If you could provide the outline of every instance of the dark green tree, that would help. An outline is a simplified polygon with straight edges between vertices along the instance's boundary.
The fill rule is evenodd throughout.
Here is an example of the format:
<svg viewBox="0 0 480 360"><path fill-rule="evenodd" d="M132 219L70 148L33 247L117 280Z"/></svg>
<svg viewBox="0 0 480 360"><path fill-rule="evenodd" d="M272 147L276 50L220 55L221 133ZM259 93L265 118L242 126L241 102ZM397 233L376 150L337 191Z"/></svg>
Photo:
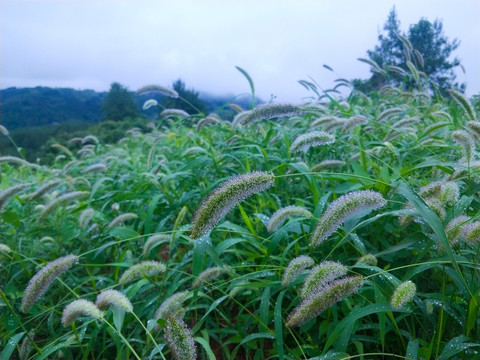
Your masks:
<svg viewBox="0 0 480 360"><path fill-rule="evenodd" d="M138 116L138 108L133 98L132 94L128 91L126 87L116 82L112 83L109 91L102 105L102 109L104 113L104 117L106 120L121 121L128 117L132 118Z"/></svg>
<svg viewBox="0 0 480 360"><path fill-rule="evenodd" d="M190 88L190 90L186 89L185 84L180 78L174 82L172 86L174 90L178 93L179 97L175 98L165 97L161 105L165 108L172 108L179 109L183 110L192 115L200 113L207 114L207 107L205 103L199 98L199 93Z"/></svg>
<svg viewBox="0 0 480 360"><path fill-rule="evenodd" d="M449 61L451 53L459 47L460 41L456 39L449 43L448 38L443 34L443 23L437 19L432 23L423 17L417 24L410 26L408 34L408 38L412 45L413 49L417 50L423 57L423 63L417 65L422 71L426 73L430 80L436 83L440 89L445 90L451 88L464 88L464 84L459 85L455 82L456 76L453 69L460 65L460 60L456 57Z"/></svg>
<svg viewBox="0 0 480 360"><path fill-rule="evenodd" d="M422 83L428 77L427 83L434 88L438 88L442 93L452 87L461 89L465 85L454 82L456 77L453 69L461 63L458 58L449 59L452 53L461 43L456 39L450 42L444 34L442 22L436 19L433 23L422 17L417 24L410 25L408 33L402 33L400 29L400 22L393 6L383 27L384 32L378 35L378 43L373 50L367 50L368 58L376 63L381 69L385 70L385 75L373 70L372 75L367 81L357 79L353 81L355 87L360 90L366 92L377 90L388 83L392 83L397 86L402 85L408 89L418 84L418 80L405 75L411 73L411 69L407 66L407 62L411 63L423 78ZM400 73L397 68L403 69L404 74Z"/></svg>

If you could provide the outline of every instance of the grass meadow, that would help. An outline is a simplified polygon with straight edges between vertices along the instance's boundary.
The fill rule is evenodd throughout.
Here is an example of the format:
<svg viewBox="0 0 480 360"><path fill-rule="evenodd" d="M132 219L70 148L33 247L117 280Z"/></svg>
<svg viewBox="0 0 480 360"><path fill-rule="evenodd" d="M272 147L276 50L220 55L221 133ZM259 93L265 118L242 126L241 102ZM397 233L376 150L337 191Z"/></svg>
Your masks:
<svg viewBox="0 0 480 360"><path fill-rule="evenodd" d="M442 94L425 90L427 80L414 68L404 77L417 86L409 90L389 85L368 96L354 90L344 101L330 93L324 94L313 82L301 81L315 97L302 104L268 104L239 110L232 123L216 116L189 115L175 109L163 112L147 131L131 128L117 144L101 144L94 134L55 146L59 153L52 166L29 163L18 156L0 156L1 183L0 202L0 359L257 359L480 359L479 176L480 122L471 101L456 91ZM160 87L148 87L144 91L165 91Z"/></svg>

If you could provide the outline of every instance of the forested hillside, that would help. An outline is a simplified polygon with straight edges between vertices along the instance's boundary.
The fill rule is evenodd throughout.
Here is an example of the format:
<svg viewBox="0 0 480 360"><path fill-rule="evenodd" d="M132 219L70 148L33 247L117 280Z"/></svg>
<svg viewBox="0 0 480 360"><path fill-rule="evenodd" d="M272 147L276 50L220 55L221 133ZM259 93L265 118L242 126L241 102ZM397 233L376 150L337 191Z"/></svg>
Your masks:
<svg viewBox="0 0 480 360"><path fill-rule="evenodd" d="M137 115L127 117L120 121L114 121L104 111L104 106L108 93L91 90L77 90L66 88L37 87L33 88L14 88L0 90L0 124L9 130L11 140L4 136L0 136L0 154L18 156L19 152L29 161L35 161L39 158L48 163L56 156L56 150L50 147L56 143L64 144L73 136L82 137L92 133L106 143L115 142L124 136L124 131L132 127L139 127L145 130L149 120L157 119L165 97L159 94L138 95L129 90L127 96L131 97L135 103ZM232 101L233 95L216 96L208 94L198 94L191 90L184 89L184 94L194 94L205 107L207 114L216 113L224 119L231 120L235 113L226 105ZM235 97L235 102L244 108L248 108L252 99L248 96ZM143 110L143 103L149 99L155 99L160 106L156 106ZM261 103L259 98L256 103ZM181 108L181 104L175 104ZM171 104L164 104L170 107Z"/></svg>
<svg viewBox="0 0 480 360"><path fill-rule="evenodd" d="M99 122L102 116L101 106L102 102L106 95L106 92L96 92L92 90L77 90L65 88L52 88L46 87L24 88L13 88L4 89L0 91L0 102L1 119L2 125L11 130L24 127L51 125L69 121L93 123Z"/></svg>

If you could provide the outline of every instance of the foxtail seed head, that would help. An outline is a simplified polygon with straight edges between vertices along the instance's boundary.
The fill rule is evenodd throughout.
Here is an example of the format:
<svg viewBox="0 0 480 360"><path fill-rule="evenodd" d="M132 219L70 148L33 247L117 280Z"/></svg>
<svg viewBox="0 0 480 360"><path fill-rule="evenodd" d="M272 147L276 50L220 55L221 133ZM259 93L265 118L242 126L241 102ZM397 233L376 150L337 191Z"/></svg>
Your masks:
<svg viewBox="0 0 480 360"><path fill-rule="evenodd" d="M5 162L17 164L17 165L31 167L39 169L41 168L39 165L30 163L20 158L12 156L3 156L1 157L0 158L0 163Z"/></svg>
<svg viewBox="0 0 480 360"><path fill-rule="evenodd" d="M19 352L19 359L22 360L26 360L29 358L28 356L31 351L33 347L32 341L34 338L35 334L35 330L30 330L27 337L26 335L22 341Z"/></svg>
<svg viewBox="0 0 480 360"><path fill-rule="evenodd" d="M161 86L157 85L149 85L143 87L138 90L137 90L136 94L138 95L149 92L155 92L168 97L174 98L178 98L180 96L179 95L175 90Z"/></svg>
<svg viewBox="0 0 480 360"><path fill-rule="evenodd" d="M393 308L397 310L403 307L407 303L411 301L415 295L416 291L416 286L412 281L408 280L400 284L396 289L393 294L391 298L390 303Z"/></svg>
<svg viewBox="0 0 480 360"><path fill-rule="evenodd" d="M451 138L462 148L463 159L468 163L470 163L474 160L475 150L475 144L472 136L467 132L463 130L456 130L451 134Z"/></svg>
<svg viewBox="0 0 480 360"><path fill-rule="evenodd" d="M245 125L266 119L282 117L294 115L302 113L302 108L298 106L290 104L268 104L264 105L261 105L249 111L247 115L240 120L236 122L242 124L240 125Z"/></svg>
<svg viewBox="0 0 480 360"><path fill-rule="evenodd" d="M28 195L28 200L33 200L44 195L44 194L58 186L58 185L62 182L58 180L55 180L45 183L34 192Z"/></svg>
<svg viewBox="0 0 480 360"><path fill-rule="evenodd" d="M480 242L480 221L476 221L465 225L464 228L465 239L469 242L472 243L476 243Z"/></svg>
<svg viewBox="0 0 480 360"><path fill-rule="evenodd" d="M464 215L460 215L449 222L446 227L445 230L447 237L450 246L454 246L458 242L460 238L465 232L467 226L466 222L471 218Z"/></svg>
<svg viewBox="0 0 480 360"><path fill-rule="evenodd" d="M92 317L96 319L102 319L103 315L102 311L97 308L93 302L86 300L78 299L66 306L63 312L62 319L62 326L66 327L70 326L76 319L82 315Z"/></svg>
<svg viewBox="0 0 480 360"><path fill-rule="evenodd" d="M377 266L378 261L376 257L372 254L366 254L362 256L357 260L357 264L362 264L374 266Z"/></svg>
<svg viewBox="0 0 480 360"><path fill-rule="evenodd" d="M182 118L182 119L187 117L190 116L186 111L179 109L175 109L171 108L173 109L167 109L163 110L160 114L160 117L175 117Z"/></svg>
<svg viewBox="0 0 480 360"><path fill-rule="evenodd" d="M324 170L329 169L341 167L345 166L346 164L344 161L332 159L333 160L324 160L311 168L311 171L315 172Z"/></svg>
<svg viewBox="0 0 480 360"><path fill-rule="evenodd" d="M107 165L106 165L102 163L97 163L89 166L84 169L83 172L86 173L103 172L107 170Z"/></svg>
<svg viewBox="0 0 480 360"><path fill-rule="evenodd" d="M208 269L207 269L200 273L193 283L192 286L194 288L204 285L207 285L210 281L219 277L225 273L226 269L222 267L213 267Z"/></svg>
<svg viewBox="0 0 480 360"><path fill-rule="evenodd" d="M21 310L25 312L45 293L53 281L60 275L65 272L78 262L78 257L74 255L68 255L49 263L45 266L35 275L31 279L24 293L22 300Z"/></svg>
<svg viewBox="0 0 480 360"><path fill-rule="evenodd" d="M264 190L274 185L274 181L275 177L272 173L257 171L233 177L222 184L205 199L193 218L193 224L190 235L191 239L196 239L210 231L226 213L232 209L236 205L251 195Z"/></svg>
<svg viewBox="0 0 480 360"><path fill-rule="evenodd" d="M267 231L271 233L275 231L282 226L285 220L293 216L302 217L312 217L311 212L304 208L299 206L288 206L280 209L275 212L271 217L267 225Z"/></svg>
<svg viewBox="0 0 480 360"><path fill-rule="evenodd" d="M127 283L138 279L145 275L152 276L158 274L165 271L167 267L163 263L155 261L143 261L131 267L126 271L124 273L119 280L119 284L123 285Z"/></svg>
<svg viewBox="0 0 480 360"><path fill-rule="evenodd" d="M380 193L368 190L364 190L362 191L356 191L342 196L329 205L322 217L318 222L312 234L310 245L315 247L328 238L343 222L364 211L375 210L380 208L386 205L386 201Z"/></svg>
<svg viewBox="0 0 480 360"><path fill-rule="evenodd" d="M153 106L157 106L158 104L158 102L157 101L153 99L148 99L150 100L145 101L142 107L143 110L146 110Z"/></svg>
<svg viewBox="0 0 480 360"><path fill-rule="evenodd" d="M366 125L368 122L368 118L362 115L355 115L351 117L344 120L342 128L342 133L345 133L360 125Z"/></svg>
<svg viewBox="0 0 480 360"><path fill-rule="evenodd" d="M346 275L348 270L347 267L338 262L329 261L325 261L312 269L309 274L305 280L304 284L300 292L300 297L304 299L310 296L314 292L324 287L329 283L338 278Z"/></svg>
<svg viewBox="0 0 480 360"><path fill-rule="evenodd" d="M447 90L449 93L455 101L456 102L461 106L469 120L473 122L476 118L476 115L474 110L470 102L464 95L457 91L452 89Z"/></svg>
<svg viewBox="0 0 480 360"><path fill-rule="evenodd" d="M175 360L194 360L197 358L196 353L196 349L192 333L191 331L183 321L174 317L169 317L166 322L165 333L165 339L167 343L173 354Z"/></svg>
<svg viewBox="0 0 480 360"><path fill-rule="evenodd" d="M0 242L0 253L9 253L11 251L10 247L4 244L1 244Z"/></svg>
<svg viewBox="0 0 480 360"><path fill-rule="evenodd" d="M133 213L125 213L116 217L108 224L107 228L112 228L116 226L122 225L124 222L138 218L138 215L137 215Z"/></svg>
<svg viewBox="0 0 480 360"><path fill-rule="evenodd" d="M305 269L312 266L314 264L314 260L309 256L301 255L291 260L284 272L282 280L282 285L287 286Z"/></svg>
<svg viewBox="0 0 480 360"><path fill-rule="evenodd" d="M144 244L143 253L144 256L148 256L151 250L156 246L164 242L168 242L171 240L172 236L171 234L157 234L155 235L151 235Z"/></svg>
<svg viewBox="0 0 480 360"><path fill-rule="evenodd" d="M18 184L13 186L12 186L0 192L0 210L6 205L9 199L18 193L30 186L30 184Z"/></svg>
<svg viewBox="0 0 480 360"><path fill-rule="evenodd" d="M129 299L122 293L116 290L110 289L101 292L97 297L95 304L99 310L106 310L110 306L114 306L127 312L133 312L133 307Z"/></svg>
<svg viewBox="0 0 480 360"><path fill-rule="evenodd" d="M9 131L4 126L0 125L0 134L7 136L9 135Z"/></svg>
<svg viewBox="0 0 480 360"><path fill-rule="evenodd" d="M187 290L182 292L176 293L171 296L163 301L163 302L160 306L155 313L154 318L155 320L162 319L166 319L172 316L176 316L181 313L182 305L189 293Z"/></svg>
<svg viewBox="0 0 480 360"><path fill-rule="evenodd" d="M39 222L40 221L53 211L59 206L70 202L84 197L90 194L90 192L86 191L77 191L73 192L67 193L59 197L58 197L45 206L45 207L41 212L38 218Z"/></svg>
<svg viewBox="0 0 480 360"><path fill-rule="evenodd" d="M83 210L80 215L78 221L79 226L83 228L86 228L89 224L93 218L94 214L95 214L95 210L91 208L86 208L88 209Z"/></svg>
<svg viewBox="0 0 480 360"><path fill-rule="evenodd" d="M468 121L467 123L467 127L470 129L471 133L477 142L477 144L480 144L480 121L476 120L478 121Z"/></svg>
<svg viewBox="0 0 480 360"><path fill-rule="evenodd" d="M289 315L286 325L288 327L295 327L300 326L311 319L315 317L334 304L346 297L356 292L362 284L363 280L362 276L355 276L351 277L347 277L337 280L314 292L307 298L303 300L301 304Z"/></svg>
<svg viewBox="0 0 480 360"><path fill-rule="evenodd" d="M311 147L332 144L335 140L334 136L323 131L313 131L301 135L297 137L293 143L292 143L290 148L290 152L307 151Z"/></svg>

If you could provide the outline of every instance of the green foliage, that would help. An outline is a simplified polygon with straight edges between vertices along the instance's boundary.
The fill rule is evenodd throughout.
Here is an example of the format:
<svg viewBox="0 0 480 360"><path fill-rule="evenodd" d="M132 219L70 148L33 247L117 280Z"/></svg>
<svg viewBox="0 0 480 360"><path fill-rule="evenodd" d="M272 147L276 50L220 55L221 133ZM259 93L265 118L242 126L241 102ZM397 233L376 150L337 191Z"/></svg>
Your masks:
<svg viewBox="0 0 480 360"><path fill-rule="evenodd" d="M90 132L55 145L56 159L49 165L35 165L10 157L0 157L2 203L0 251L0 357L8 359L25 353L34 358L169 359L173 358L228 359L346 359L351 358L480 359L480 308L479 235L479 143L476 135L465 140L465 133L477 127L476 109L461 93L451 92L453 99L431 96L419 82L411 92L391 84L368 96L355 91L346 99L336 99L329 92L320 102L272 112L272 106L253 109L257 122L232 123L221 118L168 117L149 122L142 118L101 122ZM292 143L303 134L319 130L334 137L335 142L293 153ZM54 264L71 253L76 265L57 269ZM30 300L21 312L23 296Z"/></svg>
<svg viewBox="0 0 480 360"><path fill-rule="evenodd" d="M88 90L78 90L63 88L36 87L34 88L9 88L0 90L0 99L1 123L10 131L20 128L42 126L60 124L64 122L81 123L95 123L101 120L101 106L102 102L105 97L105 93Z"/></svg>
<svg viewBox="0 0 480 360"><path fill-rule="evenodd" d="M416 24L410 25L408 32L404 34L400 29L400 23L394 6L393 7L383 28L385 32L378 35L378 43L373 50L367 50L368 58L379 66L380 71L373 69L371 78L365 81L358 79L353 81L355 88L363 92L368 92L379 89L388 83L392 83L410 90L417 87L419 82L434 90L439 90L444 94L448 88L465 88L464 84L455 83L456 76L453 69L461 64L459 58L450 59L452 53L459 47L460 43L457 39L450 41L443 32L443 24L437 18L433 23L422 17Z"/></svg>
<svg viewBox="0 0 480 360"><path fill-rule="evenodd" d="M167 109L178 109L186 111L190 115L202 114L207 115L207 108L204 102L199 99L199 93L192 89L186 89L185 83L181 79L177 79L172 85L172 88L178 93L179 97L177 98L165 97L162 103L162 106Z"/></svg>
<svg viewBox="0 0 480 360"><path fill-rule="evenodd" d="M136 117L138 113L138 109L136 104L132 96L126 88L122 85L116 82L112 83L109 91L107 94L105 99L102 104L102 109L104 114L104 118L108 120L118 121L122 121L126 118L131 118Z"/></svg>

